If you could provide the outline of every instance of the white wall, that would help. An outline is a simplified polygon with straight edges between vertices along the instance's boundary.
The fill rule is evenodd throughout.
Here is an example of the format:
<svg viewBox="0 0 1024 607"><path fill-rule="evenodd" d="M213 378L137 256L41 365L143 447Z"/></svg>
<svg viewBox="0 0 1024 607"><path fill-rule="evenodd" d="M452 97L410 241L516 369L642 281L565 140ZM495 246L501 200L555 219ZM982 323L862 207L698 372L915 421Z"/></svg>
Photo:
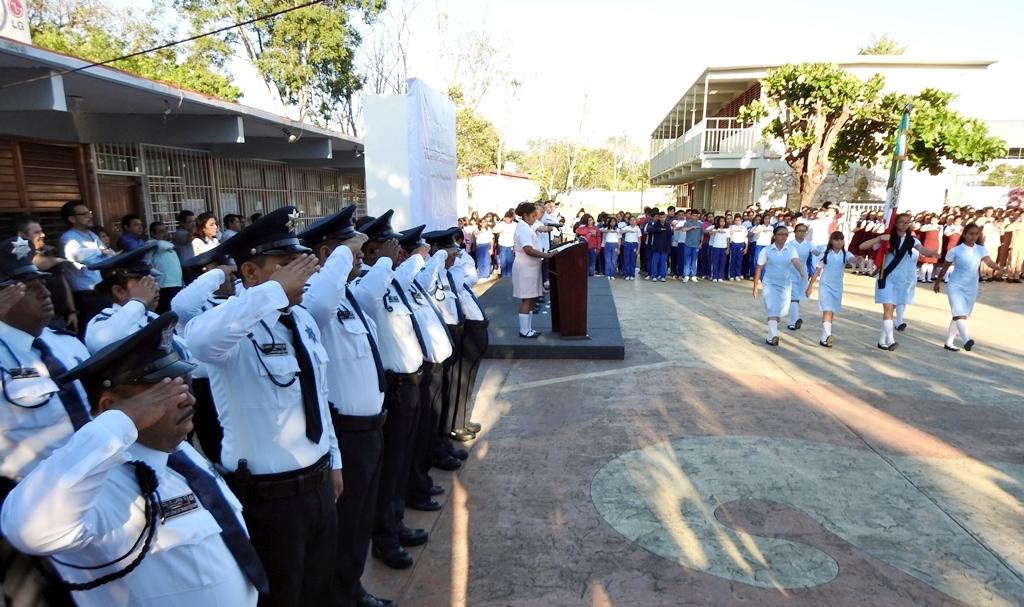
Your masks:
<svg viewBox="0 0 1024 607"><path fill-rule="evenodd" d="M411 194L409 175L409 144L407 136L407 105L405 96L399 95L384 96L365 96L364 101L365 133L364 137L367 208L368 215L378 216L389 209L395 209L395 217L392 224L397 230L412 225L409 210Z"/></svg>

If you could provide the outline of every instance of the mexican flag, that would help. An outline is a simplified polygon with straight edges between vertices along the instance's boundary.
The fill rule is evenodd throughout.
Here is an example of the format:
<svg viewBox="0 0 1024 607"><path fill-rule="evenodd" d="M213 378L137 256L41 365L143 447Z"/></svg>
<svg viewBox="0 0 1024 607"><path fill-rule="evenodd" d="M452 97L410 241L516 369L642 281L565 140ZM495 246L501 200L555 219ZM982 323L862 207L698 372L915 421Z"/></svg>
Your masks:
<svg viewBox="0 0 1024 607"><path fill-rule="evenodd" d="M890 172L887 184L887 194L884 209L884 220L886 227L886 233L891 233L893 225L898 214L899 200L901 192L907 151L907 133L909 126L911 107L908 103L904 109L897 131L897 137L890 168ZM875 256L875 264L881 274L883 267L884 259L889 247L889 242L882 241Z"/></svg>

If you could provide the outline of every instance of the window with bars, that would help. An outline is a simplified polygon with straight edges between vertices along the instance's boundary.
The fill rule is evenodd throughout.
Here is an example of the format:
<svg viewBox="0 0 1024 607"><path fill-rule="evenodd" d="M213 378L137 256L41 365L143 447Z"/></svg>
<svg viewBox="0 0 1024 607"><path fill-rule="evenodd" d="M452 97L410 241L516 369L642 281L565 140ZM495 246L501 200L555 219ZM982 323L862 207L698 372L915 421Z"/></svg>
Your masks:
<svg viewBox="0 0 1024 607"><path fill-rule="evenodd" d="M211 180L209 154L203 151L160 146L142 145L146 177L145 181L149 211L152 215L151 220L161 221L167 224L172 231L176 228L176 217L179 211L186 209L198 214L208 210L215 210L214 189Z"/></svg>
<svg viewBox="0 0 1024 607"><path fill-rule="evenodd" d="M142 161L139 146L135 144L93 144L93 154L96 161L96 168L99 173L112 174L139 174L143 173Z"/></svg>

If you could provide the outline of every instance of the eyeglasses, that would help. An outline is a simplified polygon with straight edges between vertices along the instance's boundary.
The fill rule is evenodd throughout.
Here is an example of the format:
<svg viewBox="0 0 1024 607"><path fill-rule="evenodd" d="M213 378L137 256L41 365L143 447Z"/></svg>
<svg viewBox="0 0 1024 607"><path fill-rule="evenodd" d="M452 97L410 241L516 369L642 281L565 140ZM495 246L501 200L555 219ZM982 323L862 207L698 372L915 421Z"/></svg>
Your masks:
<svg viewBox="0 0 1024 607"><path fill-rule="evenodd" d="M88 210L83 212L74 213L75 216L90 216L94 214L92 210Z"/></svg>

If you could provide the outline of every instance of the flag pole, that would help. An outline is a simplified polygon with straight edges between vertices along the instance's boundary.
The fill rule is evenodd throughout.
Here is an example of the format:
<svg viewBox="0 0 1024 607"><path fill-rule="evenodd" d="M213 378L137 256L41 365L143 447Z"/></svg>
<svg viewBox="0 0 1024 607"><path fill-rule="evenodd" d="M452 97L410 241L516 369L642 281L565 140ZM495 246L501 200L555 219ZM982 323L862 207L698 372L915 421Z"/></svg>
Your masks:
<svg viewBox="0 0 1024 607"><path fill-rule="evenodd" d="M907 134L912 106L907 104L904 109L897 131L887 187L884 209L884 222L886 226L886 232L891 234L895 220L898 215L898 210L907 153ZM875 263L879 277L882 278L884 260L889 248L890 242L882 241L875 255Z"/></svg>

